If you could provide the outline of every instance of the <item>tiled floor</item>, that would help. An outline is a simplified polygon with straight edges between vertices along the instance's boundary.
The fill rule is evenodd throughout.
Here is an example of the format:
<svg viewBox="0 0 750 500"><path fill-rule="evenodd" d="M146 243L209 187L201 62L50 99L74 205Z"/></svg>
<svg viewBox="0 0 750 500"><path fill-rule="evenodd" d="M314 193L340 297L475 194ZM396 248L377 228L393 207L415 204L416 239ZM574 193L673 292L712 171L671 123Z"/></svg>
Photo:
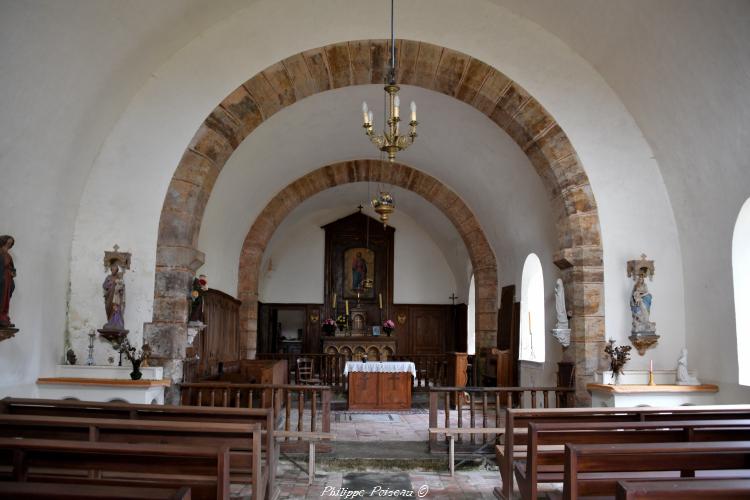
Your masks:
<svg viewBox="0 0 750 500"><path fill-rule="evenodd" d="M454 477L450 477L444 457L430 455L427 449L429 415L425 408L417 408L407 412L360 412L336 411L332 413L331 430L336 436L332 454L318 454L318 475L309 487L307 474L289 461L282 458L276 475L281 499L312 498L378 498L389 489L408 489L399 496L392 495L388 498L469 499L494 499L493 488L500 486L500 475L490 455L488 464L457 470ZM420 470L416 464L431 462L432 470ZM306 457L299 457L302 466L306 466ZM445 425L442 413L439 417L439 425ZM467 413L462 417L468 420L471 416ZM414 468L409 468L410 462L415 464ZM407 467L403 470L405 456ZM434 467L436 459L439 466Z"/></svg>

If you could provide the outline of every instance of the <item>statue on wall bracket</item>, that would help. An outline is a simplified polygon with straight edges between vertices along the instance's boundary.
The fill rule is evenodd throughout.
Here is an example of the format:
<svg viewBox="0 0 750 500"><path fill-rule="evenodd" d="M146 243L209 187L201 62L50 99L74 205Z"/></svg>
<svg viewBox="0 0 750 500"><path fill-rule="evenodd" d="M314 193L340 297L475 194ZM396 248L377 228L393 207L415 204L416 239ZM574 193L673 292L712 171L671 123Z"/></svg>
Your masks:
<svg viewBox="0 0 750 500"><path fill-rule="evenodd" d="M556 319L556 326L551 331L554 338L561 344L563 348L567 348L570 344L570 338L571 330L569 326L569 316L565 306L565 300L563 280L558 278L556 282L555 291Z"/></svg>
<svg viewBox="0 0 750 500"><path fill-rule="evenodd" d="M10 305L10 300L15 289L15 283L16 271L10 250L15 244L15 239L9 235L2 235L0 238L0 341L13 337L19 331L12 322L9 315Z"/></svg>
<svg viewBox="0 0 750 500"><path fill-rule="evenodd" d="M646 259L646 255L642 254L640 259L627 261L627 276L633 278L634 284L631 294L629 303L632 316L632 323L631 334L629 338L638 351L640 355L644 355L647 349L654 346L658 341L659 337L656 333L655 323L650 320L653 298L647 287L646 278L652 280L655 272L654 261Z"/></svg>
<svg viewBox="0 0 750 500"><path fill-rule="evenodd" d="M129 331L125 329L124 320L126 301L126 294L124 278L124 271L130 269L131 254L127 252L120 252L118 245L114 245L113 251L106 251L103 261L105 269L109 271L103 283L102 288L105 310L107 321L103 327L97 331L118 350L125 340Z"/></svg>

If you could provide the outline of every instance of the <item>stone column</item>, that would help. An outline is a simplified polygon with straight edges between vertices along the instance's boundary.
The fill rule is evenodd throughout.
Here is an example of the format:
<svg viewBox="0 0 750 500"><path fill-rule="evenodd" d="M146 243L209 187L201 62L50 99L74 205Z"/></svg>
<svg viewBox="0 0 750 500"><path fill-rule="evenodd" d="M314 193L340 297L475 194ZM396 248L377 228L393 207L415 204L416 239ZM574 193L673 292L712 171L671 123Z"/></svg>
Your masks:
<svg viewBox="0 0 750 500"><path fill-rule="evenodd" d="M153 322L144 324L144 340L152 347L152 364L164 366L164 375L172 381L172 386L168 389L165 400L169 404L177 404L179 400L179 385L183 376L183 363L186 355L187 339L187 324L189 313L188 295L195 272L204 262L204 254L196 249L176 246L160 246L157 257Z"/></svg>
<svg viewBox="0 0 750 500"><path fill-rule="evenodd" d="M575 400L577 406L591 406L591 397L585 386L594 381L594 372L602 368L605 339L603 270L600 249L579 247L575 249L568 249L556 255L555 263L562 271L562 278L565 286L567 307L573 314L570 322L571 332L571 345L563 351L563 361L575 362Z"/></svg>

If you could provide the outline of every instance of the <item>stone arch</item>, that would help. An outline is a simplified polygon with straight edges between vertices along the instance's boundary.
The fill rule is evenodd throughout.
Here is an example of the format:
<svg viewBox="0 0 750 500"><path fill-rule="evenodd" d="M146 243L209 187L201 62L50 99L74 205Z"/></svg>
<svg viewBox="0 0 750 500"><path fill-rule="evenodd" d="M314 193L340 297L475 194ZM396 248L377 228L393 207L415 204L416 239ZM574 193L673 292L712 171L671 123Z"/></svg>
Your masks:
<svg viewBox="0 0 750 500"><path fill-rule="evenodd" d="M239 86L214 109L200 126L184 153L169 185L162 210L158 234L153 322L144 327L145 336L174 379L180 379L186 332L187 304L184 296L194 272L203 262L203 255L196 247L204 210L214 184L224 164L238 146L258 125L283 108L318 92L354 85L382 83L389 50L387 40L358 40L327 45L295 54L268 67ZM554 260L562 272L573 314L571 347L566 350L565 357L576 362L580 401L586 398L585 384L599 364L604 337L604 296L602 250L597 206L588 178L568 137L544 107L518 84L496 69L481 61L458 51L419 41L397 40L398 82L440 92L458 99L482 112L513 138L526 154L545 185L557 218L558 251Z"/></svg>
<svg viewBox="0 0 750 500"><path fill-rule="evenodd" d="M497 307L498 289L496 257L480 224L473 212L459 196L439 180L423 172L401 163L384 163L378 160L364 159L336 163L319 168L296 180L277 193L258 215L247 234L240 256L238 283L238 297L242 302L240 310L240 330L243 335L242 341L248 357L254 357L257 337L257 311L260 271L262 256L276 229L293 210L311 196L335 186L356 182L381 182L397 186L418 194L442 211L455 227L465 244L473 267L476 283L476 315L477 343L479 348L490 348L496 346L497 326Z"/></svg>

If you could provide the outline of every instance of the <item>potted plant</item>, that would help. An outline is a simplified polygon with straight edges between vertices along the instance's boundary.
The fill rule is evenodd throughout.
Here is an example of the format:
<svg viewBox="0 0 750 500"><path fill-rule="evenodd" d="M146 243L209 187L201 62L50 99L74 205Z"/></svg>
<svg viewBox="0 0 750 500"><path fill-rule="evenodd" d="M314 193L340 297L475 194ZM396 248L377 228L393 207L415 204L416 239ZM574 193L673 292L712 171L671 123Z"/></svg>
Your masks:
<svg viewBox="0 0 750 500"><path fill-rule="evenodd" d="M382 326L383 330L386 334L389 338L391 334L395 328L395 324L392 319L387 319L383 324Z"/></svg>
<svg viewBox="0 0 750 500"><path fill-rule="evenodd" d="M615 346L615 339L610 339L608 344L604 350L610 361L610 367L612 374L612 379L611 384L617 385L619 378L623 371L623 367L630 358L630 352L632 348L631 346Z"/></svg>
<svg viewBox="0 0 750 500"><path fill-rule="evenodd" d="M324 320L321 327L324 333L328 336L332 336L334 333L336 329L336 323L333 319L329 318L326 318L328 319Z"/></svg>

